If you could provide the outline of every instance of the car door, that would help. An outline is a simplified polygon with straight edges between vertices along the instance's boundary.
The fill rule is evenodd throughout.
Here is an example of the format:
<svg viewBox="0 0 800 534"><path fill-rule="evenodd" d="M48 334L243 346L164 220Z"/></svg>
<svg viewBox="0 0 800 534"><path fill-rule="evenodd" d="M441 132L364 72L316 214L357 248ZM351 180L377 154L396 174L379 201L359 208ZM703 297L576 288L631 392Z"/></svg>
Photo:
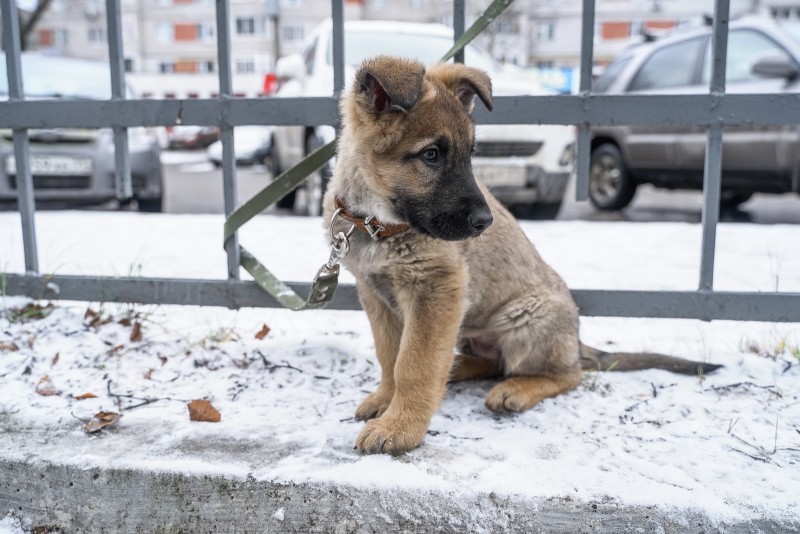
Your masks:
<svg viewBox="0 0 800 534"><path fill-rule="evenodd" d="M783 77L768 78L755 73L753 67L763 58L778 58L797 65L788 52L770 36L755 28L732 29L729 35L726 69L726 92L744 94L782 93L791 88L790 83ZM727 171L744 172L748 171L777 172L786 169L790 139L794 136L794 127L787 125L733 125L724 127L723 144L723 168ZM702 168L705 154L705 128L697 143L684 143L685 166ZM711 45L706 48L701 78L702 85L708 88L711 68Z"/></svg>
<svg viewBox="0 0 800 534"><path fill-rule="evenodd" d="M685 40L673 43L655 49L632 78L626 92L630 94L697 94L707 91L699 83L699 71L708 36L702 35ZM684 125L635 125L630 127L627 138L628 164L631 169L653 172L671 172L680 168L682 159L679 142L681 138L691 134L691 127Z"/></svg>

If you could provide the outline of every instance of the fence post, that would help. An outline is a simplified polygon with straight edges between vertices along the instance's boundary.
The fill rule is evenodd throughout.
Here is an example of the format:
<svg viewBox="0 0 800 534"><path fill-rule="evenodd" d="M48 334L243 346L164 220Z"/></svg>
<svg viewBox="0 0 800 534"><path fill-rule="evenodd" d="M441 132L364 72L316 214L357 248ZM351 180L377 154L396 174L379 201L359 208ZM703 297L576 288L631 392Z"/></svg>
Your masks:
<svg viewBox="0 0 800 534"><path fill-rule="evenodd" d="M38 257L35 226L35 206L33 180L31 173L29 158L29 144L27 128L13 128L13 138L18 205L21 218L26 273L38 273ZM0 0L0 4L3 22L3 36L7 67L9 94L9 101L24 101L23 81L20 55L21 53L19 26L19 22L15 0Z"/></svg>

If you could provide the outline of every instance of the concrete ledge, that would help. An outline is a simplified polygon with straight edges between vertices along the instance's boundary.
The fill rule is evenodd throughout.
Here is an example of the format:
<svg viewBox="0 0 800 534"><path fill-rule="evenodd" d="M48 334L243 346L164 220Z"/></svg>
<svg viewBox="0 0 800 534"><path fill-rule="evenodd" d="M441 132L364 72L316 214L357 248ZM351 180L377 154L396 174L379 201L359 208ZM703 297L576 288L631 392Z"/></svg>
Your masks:
<svg viewBox="0 0 800 534"><path fill-rule="evenodd" d="M479 533L512 532L582 533L587 532L674 532L785 533L788 528L767 519L737 524L714 525L697 513L665 512L654 507L625 507L612 502L579 502L569 499L546 499L500 498L493 494L474 495L425 491L363 489L322 484L285 484L217 476L195 476L124 469L84 469L60 465L0 460L0 511L12 511L34 526L47 526L58 532L196 533L241 532L334 533L408 532Z"/></svg>

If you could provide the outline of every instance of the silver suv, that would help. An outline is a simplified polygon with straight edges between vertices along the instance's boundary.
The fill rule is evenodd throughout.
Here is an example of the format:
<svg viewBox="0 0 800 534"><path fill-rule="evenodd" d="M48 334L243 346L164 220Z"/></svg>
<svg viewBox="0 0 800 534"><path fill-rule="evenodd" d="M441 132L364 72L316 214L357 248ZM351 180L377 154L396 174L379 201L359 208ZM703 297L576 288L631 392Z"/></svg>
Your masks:
<svg viewBox="0 0 800 534"><path fill-rule="evenodd" d="M626 207L632 200L639 184L648 183L660 188L677 189L702 189L706 138L706 127L637 125L593 128L590 180L590 201L601 210L617 210ZM709 92L711 64L711 27L704 26L676 33L664 38L634 46L620 53L593 85L595 92L617 94L700 94ZM725 207L735 207L746 201L755 193L777 193L800 192L800 125L754 126L725 126L723 138L722 202ZM800 24L781 23L761 17L748 17L730 22L726 82L726 93L799 93L800 89Z"/></svg>

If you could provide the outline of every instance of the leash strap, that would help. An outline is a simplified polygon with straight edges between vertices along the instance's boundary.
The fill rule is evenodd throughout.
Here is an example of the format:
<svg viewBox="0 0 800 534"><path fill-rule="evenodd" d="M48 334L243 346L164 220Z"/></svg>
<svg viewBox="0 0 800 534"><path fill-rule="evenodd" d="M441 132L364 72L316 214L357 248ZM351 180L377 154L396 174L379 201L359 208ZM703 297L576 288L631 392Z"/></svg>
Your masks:
<svg viewBox="0 0 800 534"><path fill-rule="evenodd" d="M281 281L247 250L240 245L240 265L253 277L257 284L283 306L294 311L323 308L332 298L338 283L339 267L338 262L343 255L337 250L341 243L334 240L330 260L320 268L312 283L308 297L304 299L298 295L287 285ZM261 191L232 213L227 219L224 225L224 246L241 226L292 191L307 177L321 167L335 155L335 140L318 149L294 166L277 177ZM483 13L442 58L443 62L450 59L478 35L485 27L499 16L514 0L494 0Z"/></svg>

